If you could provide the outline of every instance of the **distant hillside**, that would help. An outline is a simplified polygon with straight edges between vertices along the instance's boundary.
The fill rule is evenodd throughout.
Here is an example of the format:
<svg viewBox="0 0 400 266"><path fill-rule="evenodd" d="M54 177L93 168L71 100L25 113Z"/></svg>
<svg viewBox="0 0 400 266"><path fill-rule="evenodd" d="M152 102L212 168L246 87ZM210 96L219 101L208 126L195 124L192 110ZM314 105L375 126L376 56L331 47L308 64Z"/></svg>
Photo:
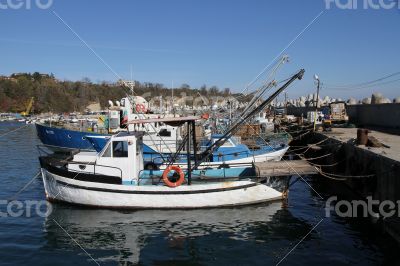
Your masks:
<svg viewBox="0 0 400 266"><path fill-rule="evenodd" d="M129 92L129 88L119 83L112 84L105 82L100 84L92 83L88 78L81 81L60 81L55 78L53 74L41 74L36 72L32 74L28 73L21 73L0 77L0 112L20 112L24 111L31 97L35 98L33 109L33 113L50 112L63 112L84 111L85 107L94 102L99 102L102 108L106 108L109 100L118 100L123 97ZM229 87L221 91L215 86L207 88L204 84L200 89L192 89L188 84L184 84L178 88L174 88L174 95L179 97L183 93L187 95L189 100L200 95L204 97L211 98L219 96L226 97L230 95ZM171 96L171 90L158 83L145 83L135 82L134 90L136 95L144 95L147 100L160 96L166 97ZM187 102L188 106L193 103Z"/></svg>

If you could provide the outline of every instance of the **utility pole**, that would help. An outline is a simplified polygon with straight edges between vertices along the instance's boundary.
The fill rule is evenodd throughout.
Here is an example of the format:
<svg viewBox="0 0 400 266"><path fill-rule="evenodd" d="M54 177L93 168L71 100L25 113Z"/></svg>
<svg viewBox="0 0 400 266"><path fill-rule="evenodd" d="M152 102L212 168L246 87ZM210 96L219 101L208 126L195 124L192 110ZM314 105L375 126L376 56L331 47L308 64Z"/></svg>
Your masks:
<svg viewBox="0 0 400 266"><path fill-rule="evenodd" d="M135 83L133 79L133 67L131 64L130 69L131 78L130 82L132 97L134 97L134 89Z"/></svg>
<svg viewBox="0 0 400 266"><path fill-rule="evenodd" d="M287 115L287 104L288 106L287 101L288 96L287 98L287 93L286 90L284 96L285 94L285 115Z"/></svg>
<svg viewBox="0 0 400 266"><path fill-rule="evenodd" d="M318 76L316 75L314 75L314 80L318 81L317 82L317 94L315 102L315 106L314 123L314 131L316 131L316 125L318 109L319 94L320 86L320 80Z"/></svg>
<svg viewBox="0 0 400 266"><path fill-rule="evenodd" d="M171 100L171 110L174 115L175 115L174 104L174 82L172 79L171 97L172 95Z"/></svg>
<svg viewBox="0 0 400 266"><path fill-rule="evenodd" d="M232 123L232 103L229 99L227 102L229 110L229 125L233 124Z"/></svg>

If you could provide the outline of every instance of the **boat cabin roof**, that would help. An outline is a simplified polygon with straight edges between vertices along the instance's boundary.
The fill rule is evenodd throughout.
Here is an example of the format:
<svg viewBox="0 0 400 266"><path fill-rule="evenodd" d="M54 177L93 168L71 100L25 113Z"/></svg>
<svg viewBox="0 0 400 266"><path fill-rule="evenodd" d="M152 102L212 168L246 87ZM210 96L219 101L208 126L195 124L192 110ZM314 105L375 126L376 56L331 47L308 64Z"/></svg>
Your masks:
<svg viewBox="0 0 400 266"><path fill-rule="evenodd" d="M176 117L160 118L140 119L127 122L130 124L140 124L153 123L160 122L164 123L168 125L175 126L180 126L187 122L191 122L196 121L202 119L202 117L200 116L190 116L186 117Z"/></svg>
<svg viewBox="0 0 400 266"><path fill-rule="evenodd" d="M117 134L112 136L110 140L113 141L113 140L126 139L130 137L140 138L141 137L144 135L144 132L140 131L136 131L132 132L120 132Z"/></svg>

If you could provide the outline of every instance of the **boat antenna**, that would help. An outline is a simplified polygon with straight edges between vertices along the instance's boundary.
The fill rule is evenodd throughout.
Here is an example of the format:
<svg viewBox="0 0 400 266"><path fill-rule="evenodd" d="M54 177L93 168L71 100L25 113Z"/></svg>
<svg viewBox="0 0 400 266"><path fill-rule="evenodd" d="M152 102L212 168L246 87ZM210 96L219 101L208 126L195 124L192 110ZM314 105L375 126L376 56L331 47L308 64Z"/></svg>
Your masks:
<svg viewBox="0 0 400 266"><path fill-rule="evenodd" d="M131 91L133 97L134 94L134 87L135 83L133 79L133 67L131 63L130 67L131 81L131 85L130 83L131 87Z"/></svg>
<svg viewBox="0 0 400 266"><path fill-rule="evenodd" d="M171 110L174 115L175 115L174 104L174 82L172 79L171 97L172 95L171 100Z"/></svg>

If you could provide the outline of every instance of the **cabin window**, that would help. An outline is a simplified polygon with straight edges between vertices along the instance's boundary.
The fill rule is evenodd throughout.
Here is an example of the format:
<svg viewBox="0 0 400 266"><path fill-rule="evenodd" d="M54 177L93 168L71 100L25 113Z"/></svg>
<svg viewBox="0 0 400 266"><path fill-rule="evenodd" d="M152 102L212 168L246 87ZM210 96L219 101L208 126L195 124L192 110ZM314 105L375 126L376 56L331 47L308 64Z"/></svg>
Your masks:
<svg viewBox="0 0 400 266"><path fill-rule="evenodd" d="M136 142L136 156L139 156L140 152L141 154L142 145L138 144L140 143L139 140Z"/></svg>
<svg viewBox="0 0 400 266"><path fill-rule="evenodd" d="M226 142L222 145L220 146L223 147L233 147L234 146L230 140L228 140L230 139L226 140ZM217 139L215 139L214 138L213 143L216 143L217 141Z"/></svg>
<svg viewBox="0 0 400 266"><path fill-rule="evenodd" d="M171 137L171 131L169 131L166 129L162 129L160 130L158 135L164 137Z"/></svg>
<svg viewBox="0 0 400 266"><path fill-rule="evenodd" d="M234 146L231 141L229 141L229 140L225 142L221 147L233 147Z"/></svg>
<svg viewBox="0 0 400 266"><path fill-rule="evenodd" d="M108 145L105 151L102 156L103 157L111 157L111 145Z"/></svg>
<svg viewBox="0 0 400 266"><path fill-rule="evenodd" d="M128 143L125 141L114 141L113 144L113 157L128 157Z"/></svg>

